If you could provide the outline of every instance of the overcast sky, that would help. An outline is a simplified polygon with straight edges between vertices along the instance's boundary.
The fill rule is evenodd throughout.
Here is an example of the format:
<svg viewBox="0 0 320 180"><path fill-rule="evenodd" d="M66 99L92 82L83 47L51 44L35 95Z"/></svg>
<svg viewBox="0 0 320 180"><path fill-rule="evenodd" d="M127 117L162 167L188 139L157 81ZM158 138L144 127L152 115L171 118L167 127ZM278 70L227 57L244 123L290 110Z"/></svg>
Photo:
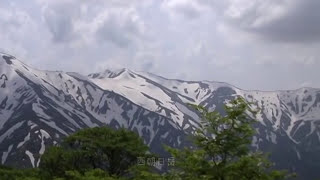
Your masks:
<svg viewBox="0 0 320 180"><path fill-rule="evenodd" d="M102 71L109 68L127 68L138 71L147 71L170 78L189 80L206 80L227 82L243 89L275 90L284 89L296 89L302 87L320 87L320 0L315 0L0 0L0 50L12 54L29 65L40 69L53 70L73 71L85 74Z"/></svg>

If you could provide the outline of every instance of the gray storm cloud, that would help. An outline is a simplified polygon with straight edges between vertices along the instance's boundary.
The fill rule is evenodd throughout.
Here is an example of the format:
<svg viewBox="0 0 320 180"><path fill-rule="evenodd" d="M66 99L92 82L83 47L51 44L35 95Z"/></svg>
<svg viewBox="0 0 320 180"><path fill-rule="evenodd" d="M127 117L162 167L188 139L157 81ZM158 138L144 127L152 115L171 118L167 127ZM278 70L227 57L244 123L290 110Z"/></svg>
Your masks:
<svg viewBox="0 0 320 180"><path fill-rule="evenodd" d="M319 14L320 1L316 0L309 0L305 1L299 0L268 0L264 1L256 0L251 1L234 1L226 11L226 19L237 28L253 33L257 33L267 39L274 41L278 41L302 43L315 42L319 41L320 29L320 12Z"/></svg>

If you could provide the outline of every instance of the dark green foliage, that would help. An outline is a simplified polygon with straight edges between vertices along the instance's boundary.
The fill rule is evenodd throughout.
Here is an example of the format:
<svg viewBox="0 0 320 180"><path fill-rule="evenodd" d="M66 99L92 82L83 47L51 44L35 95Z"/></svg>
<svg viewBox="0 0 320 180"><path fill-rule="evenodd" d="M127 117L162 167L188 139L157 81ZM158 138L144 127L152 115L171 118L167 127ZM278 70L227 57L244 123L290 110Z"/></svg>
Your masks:
<svg viewBox="0 0 320 180"><path fill-rule="evenodd" d="M44 177L52 178L57 177L65 177L65 171L75 169L75 164L77 164L74 157L77 153L76 152L68 151L61 147L50 147L41 158L40 167L41 176ZM79 161L78 164L80 165L84 165Z"/></svg>
<svg viewBox="0 0 320 180"><path fill-rule="evenodd" d="M170 174L176 179L188 179L192 180L196 179L229 180L248 180L246 179L263 180L284 179L287 174L283 171L278 171L270 170L271 165L272 165L262 153L251 153L249 149L252 137L254 133L252 126L255 121L252 117L254 116L255 112L250 109L250 105L241 98L231 101L230 104L225 106L226 115L224 116L216 112L208 112L204 107L192 105L202 116L203 121L201 126L194 136L194 140L195 148L180 150L167 147L169 151L176 159L176 165Z"/></svg>
<svg viewBox="0 0 320 180"><path fill-rule="evenodd" d="M165 180L168 178L165 176L161 175L161 174L154 171L155 170L147 166L133 166L130 170L131 176L127 179L138 180Z"/></svg>
<svg viewBox="0 0 320 180"><path fill-rule="evenodd" d="M77 171L66 171L66 178L64 179L71 180L121 180L121 178L111 177L104 171L100 169L93 169L95 170L90 170L82 174Z"/></svg>
<svg viewBox="0 0 320 180"><path fill-rule="evenodd" d="M147 156L148 148L136 133L124 129L116 130L106 127L98 127L96 128L86 129L79 131L65 139L61 147L54 147L47 151L42 157L40 167L42 175L49 178L56 177L66 177L66 171L75 171L81 174L93 169L101 169L111 176L123 176L128 174L130 167L136 165L137 158Z"/></svg>
<svg viewBox="0 0 320 180"><path fill-rule="evenodd" d="M40 177L37 169L16 169L0 165L0 179L3 180L38 180Z"/></svg>

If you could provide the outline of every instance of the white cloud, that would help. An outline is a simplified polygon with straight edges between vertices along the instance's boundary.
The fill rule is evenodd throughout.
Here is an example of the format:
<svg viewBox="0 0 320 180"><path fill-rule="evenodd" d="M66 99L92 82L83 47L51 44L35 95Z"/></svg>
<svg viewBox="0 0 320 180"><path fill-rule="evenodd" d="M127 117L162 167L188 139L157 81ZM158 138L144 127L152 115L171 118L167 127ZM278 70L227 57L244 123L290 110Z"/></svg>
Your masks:
<svg viewBox="0 0 320 180"><path fill-rule="evenodd" d="M197 18L207 10L207 6L205 6L200 3L199 4L197 0L164 0L162 3L162 8L166 10L172 16L181 15L189 19Z"/></svg>
<svg viewBox="0 0 320 180"><path fill-rule="evenodd" d="M0 48L4 51L15 54L17 56L23 57L30 53L25 47L27 46L31 46L32 42L36 42L40 39L39 36L35 36L38 32L39 28L37 24L29 14L29 13L18 7L14 3L10 3L7 7L0 7L0 41L1 43Z"/></svg>
<svg viewBox="0 0 320 180"><path fill-rule="evenodd" d="M111 42L119 47L127 47L136 41L138 41L142 38L145 31L144 23L137 14L134 9L130 9L126 10L122 10L110 13L104 14L94 19L92 27L97 27L96 33L98 40L107 42Z"/></svg>
<svg viewBox="0 0 320 180"><path fill-rule="evenodd" d="M269 23L282 17L288 13L288 9L290 9L291 4L288 2L281 0L276 0L278 1L272 0L231 0L230 3L229 7L226 9L225 14L228 18L239 20L240 20L242 24L240 25L251 27L259 27ZM290 1L293 2L295 1Z"/></svg>

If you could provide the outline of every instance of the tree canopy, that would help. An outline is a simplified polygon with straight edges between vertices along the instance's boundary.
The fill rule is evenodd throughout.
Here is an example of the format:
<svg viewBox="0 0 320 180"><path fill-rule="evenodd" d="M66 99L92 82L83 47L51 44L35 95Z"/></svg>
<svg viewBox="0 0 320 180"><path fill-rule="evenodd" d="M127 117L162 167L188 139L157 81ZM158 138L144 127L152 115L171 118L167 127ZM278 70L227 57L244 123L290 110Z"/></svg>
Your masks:
<svg viewBox="0 0 320 180"><path fill-rule="evenodd" d="M137 134L128 130L124 129L115 130L107 127L98 127L94 128L90 128L79 131L65 139L60 147L53 147L46 152L43 156L40 163L40 170L49 177L66 177L65 171L76 171L83 175L87 170L99 169L105 171L108 175L118 177L128 175L129 169L136 164L138 157L143 157L148 155L148 148Z"/></svg>

